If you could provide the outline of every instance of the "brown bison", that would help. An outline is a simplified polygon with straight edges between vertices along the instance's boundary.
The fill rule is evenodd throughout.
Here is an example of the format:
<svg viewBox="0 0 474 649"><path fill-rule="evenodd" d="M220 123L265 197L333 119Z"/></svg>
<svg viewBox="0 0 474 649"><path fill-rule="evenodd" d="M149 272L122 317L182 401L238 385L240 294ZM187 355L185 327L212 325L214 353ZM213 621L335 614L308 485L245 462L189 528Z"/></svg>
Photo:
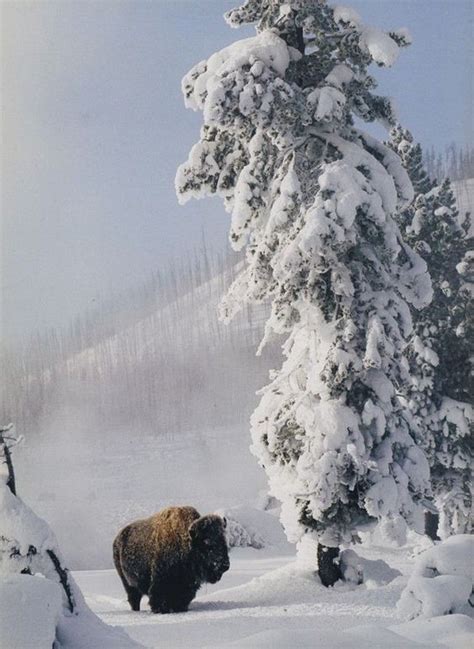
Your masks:
<svg viewBox="0 0 474 649"><path fill-rule="evenodd" d="M135 611L139 611L142 595L148 595L151 609L154 613L182 612L187 610L197 591L203 582L216 583L229 568L229 559L225 532L226 520L216 515L201 516L193 507L169 507L147 519L139 520L128 525L118 534L113 544L114 563L126 591L131 608Z"/></svg>

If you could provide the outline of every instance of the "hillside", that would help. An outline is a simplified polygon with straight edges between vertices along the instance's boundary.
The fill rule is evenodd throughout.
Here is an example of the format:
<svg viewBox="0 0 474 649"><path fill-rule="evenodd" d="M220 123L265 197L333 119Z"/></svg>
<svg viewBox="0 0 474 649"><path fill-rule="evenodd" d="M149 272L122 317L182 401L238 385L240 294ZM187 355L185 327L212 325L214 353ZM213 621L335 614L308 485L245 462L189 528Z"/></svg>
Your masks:
<svg viewBox="0 0 474 649"><path fill-rule="evenodd" d="M91 319L82 333L82 339L99 341L70 354L67 340L56 346L40 344L22 368L16 367L9 398L23 418L26 442L17 453L18 475L29 475L21 489L29 503L53 525L72 567L104 568L111 565L110 541L121 526L131 519L145 515L171 503L191 503L204 511L251 501L265 485L263 475L249 451L248 419L257 402L256 390L266 382L269 368L278 361L279 346L270 347L262 357L254 357L265 319L265 306L245 310L227 327L218 321L217 303L236 273L232 263L220 267L216 260L209 260L209 270L195 279L185 273L175 278L174 299L146 300L134 314L127 314L128 324L123 328L104 326L104 315L96 322ZM112 334L101 338L98 332L101 321L103 330L112 329Z"/></svg>

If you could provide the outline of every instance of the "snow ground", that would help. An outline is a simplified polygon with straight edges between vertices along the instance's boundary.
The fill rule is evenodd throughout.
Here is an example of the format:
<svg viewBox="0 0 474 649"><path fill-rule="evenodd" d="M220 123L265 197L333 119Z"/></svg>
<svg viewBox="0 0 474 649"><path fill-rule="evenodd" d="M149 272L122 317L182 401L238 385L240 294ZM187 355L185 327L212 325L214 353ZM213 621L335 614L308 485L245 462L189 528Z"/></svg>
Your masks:
<svg viewBox="0 0 474 649"><path fill-rule="evenodd" d="M122 627L133 640L150 649L267 649L307 649L324 646L329 649L347 649L357 647L371 649L414 649L419 646L434 649L469 649L474 638L474 621L465 615L456 615L405 622L399 618L395 606L411 572L416 546L400 548L372 547L357 549L359 554L371 559L383 559L403 574L382 586L341 584L332 589L325 589L307 567L295 563L289 547L268 547L262 550L250 548L234 548L231 553L231 569L217 585L204 585L187 613L161 616L150 614L144 598L141 612L130 611L117 575L113 570L77 571L74 575L90 606L104 622Z"/></svg>

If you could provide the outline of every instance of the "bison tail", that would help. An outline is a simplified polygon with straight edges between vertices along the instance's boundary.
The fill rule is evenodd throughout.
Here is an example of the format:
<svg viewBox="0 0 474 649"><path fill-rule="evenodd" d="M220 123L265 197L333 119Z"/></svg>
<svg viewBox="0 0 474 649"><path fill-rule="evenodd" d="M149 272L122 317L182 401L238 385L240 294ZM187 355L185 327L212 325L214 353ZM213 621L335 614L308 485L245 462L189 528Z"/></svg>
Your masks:
<svg viewBox="0 0 474 649"><path fill-rule="evenodd" d="M116 569L119 574L122 572L121 567L120 554L120 550L119 546L118 537L114 540L113 545L113 558L114 564Z"/></svg>
<svg viewBox="0 0 474 649"><path fill-rule="evenodd" d="M126 534L126 529L123 529L117 536L114 540L113 545L113 559L115 567L123 583L127 582L126 581L122 567L122 548L125 542L128 534Z"/></svg>

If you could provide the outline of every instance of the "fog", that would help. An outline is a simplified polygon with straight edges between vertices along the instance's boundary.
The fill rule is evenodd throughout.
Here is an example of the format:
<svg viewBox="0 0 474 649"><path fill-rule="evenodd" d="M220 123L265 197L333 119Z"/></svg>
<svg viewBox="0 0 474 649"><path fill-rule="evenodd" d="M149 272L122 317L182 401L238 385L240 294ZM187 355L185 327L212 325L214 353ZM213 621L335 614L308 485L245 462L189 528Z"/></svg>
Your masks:
<svg viewBox="0 0 474 649"><path fill-rule="evenodd" d="M104 303L71 324L66 330L52 330L2 360L6 380L2 390L2 421L14 421L26 440L15 451L19 494L52 524L71 567L103 568L111 565L111 540L123 524L171 504L192 504L204 511L254 501L265 486L264 476L250 452L249 417L257 402L256 390L266 382L269 368L279 364L280 350L277 342L260 358L254 354L262 333L265 306L247 310L228 327L217 320L217 303L235 274L234 260L210 255L202 248L199 254L178 265L170 265L166 273Z"/></svg>

